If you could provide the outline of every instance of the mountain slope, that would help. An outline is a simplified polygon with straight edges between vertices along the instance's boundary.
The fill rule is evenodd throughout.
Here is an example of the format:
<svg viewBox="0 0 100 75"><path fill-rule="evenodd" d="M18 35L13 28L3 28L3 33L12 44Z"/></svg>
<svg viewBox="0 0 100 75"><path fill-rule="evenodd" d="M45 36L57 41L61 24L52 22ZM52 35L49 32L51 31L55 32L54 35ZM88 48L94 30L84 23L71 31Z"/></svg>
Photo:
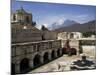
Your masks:
<svg viewBox="0 0 100 75"><path fill-rule="evenodd" d="M69 26L63 27L56 29L54 30L56 31L60 31L61 33L61 31L74 32L83 32L96 31L96 21L94 21L96 20L92 21L82 24L74 24Z"/></svg>
<svg viewBox="0 0 100 75"><path fill-rule="evenodd" d="M51 24L49 28L53 30L64 27L69 26L75 24L80 24L72 20L60 20L56 22L55 21L52 25Z"/></svg>

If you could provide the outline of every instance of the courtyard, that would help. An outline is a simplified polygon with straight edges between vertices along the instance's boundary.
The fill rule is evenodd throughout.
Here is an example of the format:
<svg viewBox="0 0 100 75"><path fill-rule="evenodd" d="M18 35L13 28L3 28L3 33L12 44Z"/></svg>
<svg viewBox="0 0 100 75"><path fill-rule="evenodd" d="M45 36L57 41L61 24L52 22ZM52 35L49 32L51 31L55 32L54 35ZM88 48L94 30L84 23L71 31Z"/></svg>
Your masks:
<svg viewBox="0 0 100 75"><path fill-rule="evenodd" d="M65 54L64 55L46 64L33 70L27 73L37 73L50 72L58 72L69 71L73 71L70 67L72 66L73 62L74 62L81 59L81 55L77 55L69 56ZM87 60L89 60L93 62L93 63L97 63L95 61L95 56L92 56L90 52L88 57L87 55ZM95 65L96 64L92 65L95 66ZM89 68L92 69L92 67ZM88 67L88 66L87 65L87 67Z"/></svg>

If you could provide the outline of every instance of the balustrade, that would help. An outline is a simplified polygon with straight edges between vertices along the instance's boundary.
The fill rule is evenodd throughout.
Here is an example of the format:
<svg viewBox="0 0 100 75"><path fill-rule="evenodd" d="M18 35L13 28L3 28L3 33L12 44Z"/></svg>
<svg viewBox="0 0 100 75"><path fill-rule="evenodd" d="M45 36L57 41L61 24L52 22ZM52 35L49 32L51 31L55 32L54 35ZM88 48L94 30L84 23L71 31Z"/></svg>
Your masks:
<svg viewBox="0 0 100 75"><path fill-rule="evenodd" d="M25 54L25 55L31 53L38 52L36 51L40 51L43 50L41 51L46 50L54 48L58 48L61 47L61 41L59 40L55 40L57 41L45 41L35 42L23 43L13 44L12 47L12 56L22 55Z"/></svg>

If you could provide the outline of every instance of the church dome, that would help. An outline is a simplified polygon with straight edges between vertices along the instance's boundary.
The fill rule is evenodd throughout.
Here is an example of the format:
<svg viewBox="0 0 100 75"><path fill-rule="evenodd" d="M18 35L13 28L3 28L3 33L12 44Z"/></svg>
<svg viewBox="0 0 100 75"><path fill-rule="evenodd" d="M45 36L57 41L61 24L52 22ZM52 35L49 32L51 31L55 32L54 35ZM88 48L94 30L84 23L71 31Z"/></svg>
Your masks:
<svg viewBox="0 0 100 75"><path fill-rule="evenodd" d="M16 14L27 14L27 13L23 8L22 6L20 9L16 10Z"/></svg>

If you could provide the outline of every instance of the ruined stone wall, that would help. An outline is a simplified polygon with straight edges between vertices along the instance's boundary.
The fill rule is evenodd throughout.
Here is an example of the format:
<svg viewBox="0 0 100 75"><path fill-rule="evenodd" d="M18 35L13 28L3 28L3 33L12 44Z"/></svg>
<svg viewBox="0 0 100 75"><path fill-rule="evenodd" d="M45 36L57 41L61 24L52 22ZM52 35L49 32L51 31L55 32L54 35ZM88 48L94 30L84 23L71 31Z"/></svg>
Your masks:
<svg viewBox="0 0 100 75"><path fill-rule="evenodd" d="M69 39L78 39L82 38L82 34L79 32L60 32L62 33L58 33L58 39L66 40Z"/></svg>
<svg viewBox="0 0 100 75"><path fill-rule="evenodd" d="M56 40L57 38L57 33L52 31L42 31L42 35L44 36L45 40Z"/></svg>
<svg viewBox="0 0 100 75"><path fill-rule="evenodd" d="M49 41L44 41L38 42L34 42L20 43L12 44L11 50L12 54L11 57L12 57L11 61L12 59L12 63L14 66L13 70L14 68L15 72L16 73L21 73L20 66L22 66L21 63L22 60L26 58L27 59L29 60L29 69L35 68L34 67L34 61L35 63L34 59L36 55L40 55L40 58L39 56L41 64L45 63L44 60L45 59L44 56L47 52L48 54L48 59L49 61L54 59L52 57L52 53L54 50L54 57L56 58L62 55L61 45L61 41L59 40L57 40L53 41L55 40L51 40Z"/></svg>
<svg viewBox="0 0 100 75"><path fill-rule="evenodd" d="M84 45L82 46L83 52L84 53L88 56L96 56L96 46L94 45Z"/></svg>
<svg viewBox="0 0 100 75"><path fill-rule="evenodd" d="M12 32L12 43L24 42L28 42L41 41L42 40L41 33L42 32L35 32L31 29L14 29Z"/></svg>

